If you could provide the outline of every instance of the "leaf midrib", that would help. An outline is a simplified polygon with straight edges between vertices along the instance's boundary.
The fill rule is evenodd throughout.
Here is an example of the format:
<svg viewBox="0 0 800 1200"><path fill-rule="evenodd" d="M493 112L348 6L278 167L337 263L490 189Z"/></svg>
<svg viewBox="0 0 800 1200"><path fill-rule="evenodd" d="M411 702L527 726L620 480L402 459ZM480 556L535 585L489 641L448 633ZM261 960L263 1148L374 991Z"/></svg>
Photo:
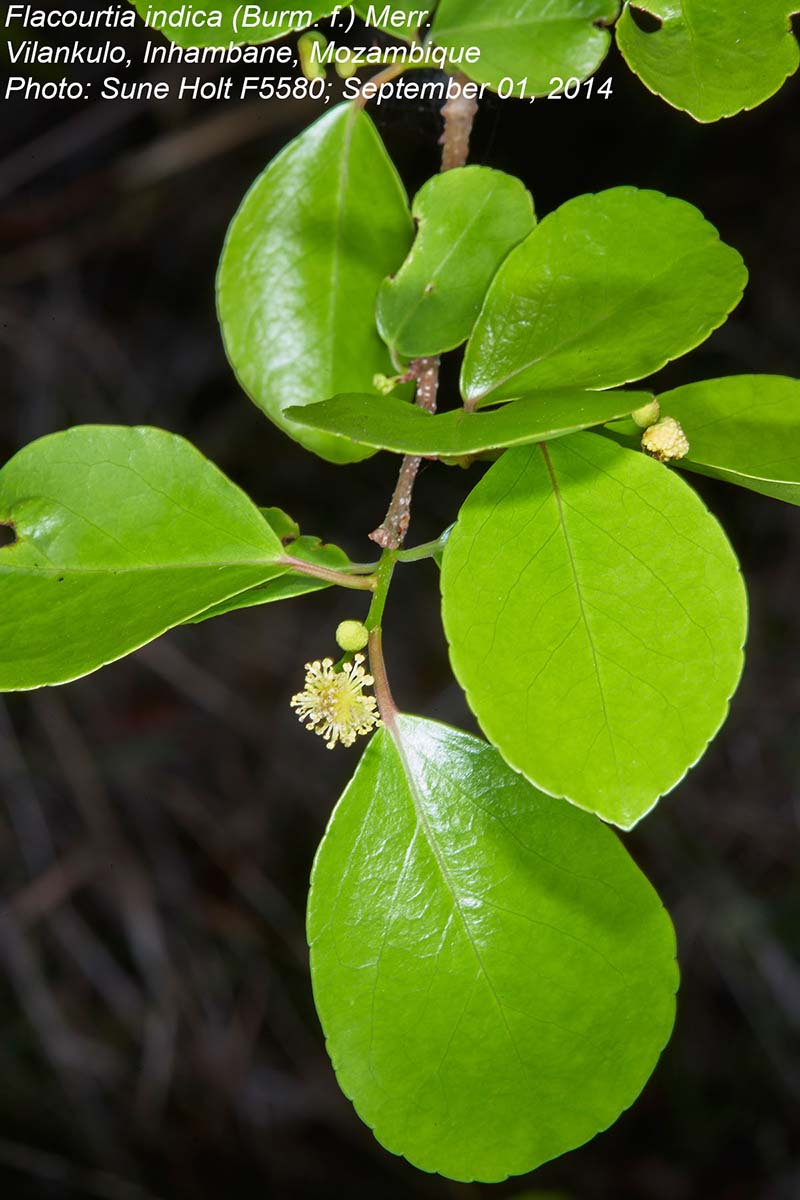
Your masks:
<svg viewBox="0 0 800 1200"><path fill-rule="evenodd" d="M353 150L353 140L359 111L354 107L347 115L344 131L341 160L334 205L334 235L332 247L331 264L329 314L327 326L330 331L328 342L328 368L329 378L333 377L336 351L339 341L337 332L339 324L340 306L339 290L340 286L342 249L345 218L344 211L350 171L350 157Z"/></svg>
<svg viewBox="0 0 800 1200"><path fill-rule="evenodd" d="M504 1006L496 990L476 942L463 909L459 894L441 851L428 819L424 804L408 759L398 721L394 719L388 727L396 748L411 797L418 823L421 827L427 843L457 913L482 976L485 980L502 1020L512 1047L520 1064L524 1077L528 1079L528 1069L522 1057L508 1022Z"/></svg>
<svg viewBox="0 0 800 1200"><path fill-rule="evenodd" d="M647 289L672 273L676 268L706 250L708 244L719 240L711 237L705 246L699 246L673 260L655 276L650 277L624 298L622 302L574 334L553 346L549 346L544 352L526 362L487 388L470 394L469 398L474 402L479 402L507 385L511 381L544 362L552 363L566 351L573 349L588 337L596 334L598 330L611 322L619 322L622 316L631 306L642 307L636 303ZM627 375L625 379L601 387L583 384L586 390L608 390L638 377ZM715 327L716 328L725 321L727 313ZM671 361L669 355L664 361Z"/></svg>
<svg viewBox="0 0 800 1200"><path fill-rule="evenodd" d="M599 658L589 622L579 575L566 521L560 489L551 458L545 445L541 443L539 446L550 481L553 494L556 501L559 524L563 536L579 606L581 621L585 631L591 655L603 712L604 722L612 755L620 800L624 796L616 745L611 726Z"/></svg>
<svg viewBox="0 0 800 1200"><path fill-rule="evenodd" d="M254 560L219 560L207 562L183 562L156 564L150 563L138 564L134 566L104 567L64 566L59 567L43 566L9 566L0 562L0 574L15 575L25 574L34 576L45 575L104 575L113 576L164 571L203 570L212 572L222 568L251 568L268 567L277 569L279 575L289 571L290 567L275 559ZM12 546L7 548L14 551Z"/></svg>
<svg viewBox="0 0 800 1200"><path fill-rule="evenodd" d="M434 269L428 272L428 287L437 284L441 274L479 222L485 211L495 198L499 186L493 184L491 193L485 197L478 208ZM396 326L392 338L392 344L396 348L401 335L415 317L429 296L424 289L419 295L415 303L410 307L405 316ZM392 282L395 297L401 285L403 267ZM420 218L420 230L417 235L416 243L419 247L421 253L424 253L422 223ZM411 268L416 244L411 250L404 266Z"/></svg>

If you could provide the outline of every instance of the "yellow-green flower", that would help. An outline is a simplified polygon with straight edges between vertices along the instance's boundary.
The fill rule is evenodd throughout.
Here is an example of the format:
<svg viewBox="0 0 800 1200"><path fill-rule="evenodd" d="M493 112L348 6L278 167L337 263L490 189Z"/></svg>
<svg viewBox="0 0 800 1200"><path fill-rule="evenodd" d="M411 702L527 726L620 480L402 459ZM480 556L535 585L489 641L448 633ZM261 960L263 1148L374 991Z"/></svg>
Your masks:
<svg viewBox="0 0 800 1200"><path fill-rule="evenodd" d="M672 417L664 417L656 423L647 428L642 437L641 447L646 453L662 462L666 463L683 458L689 453L690 445L688 440L680 423Z"/></svg>
<svg viewBox="0 0 800 1200"><path fill-rule="evenodd" d="M358 654L340 670L336 670L332 658L306 664L305 689L291 698L291 704L306 727L324 738L329 749L333 749L337 741L346 746L353 745L357 736L368 734L381 724L375 697L364 695L363 688L373 686L374 679L363 670L364 655Z"/></svg>

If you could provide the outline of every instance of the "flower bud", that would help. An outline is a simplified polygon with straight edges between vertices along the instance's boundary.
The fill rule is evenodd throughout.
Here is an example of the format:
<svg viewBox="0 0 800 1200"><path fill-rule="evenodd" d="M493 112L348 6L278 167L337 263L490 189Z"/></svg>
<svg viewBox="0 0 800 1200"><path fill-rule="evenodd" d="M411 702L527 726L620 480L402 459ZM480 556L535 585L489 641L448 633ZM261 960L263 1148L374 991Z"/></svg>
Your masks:
<svg viewBox="0 0 800 1200"><path fill-rule="evenodd" d="M632 412L631 416L636 425L642 429L646 429L658 422L661 414L660 405L657 399L653 399L652 401Z"/></svg>
<svg viewBox="0 0 800 1200"><path fill-rule="evenodd" d="M369 634L364 624L356 620L347 620L340 623L336 631L336 640L339 647L346 652L354 652L362 650L367 646L369 639Z"/></svg>
<svg viewBox="0 0 800 1200"><path fill-rule="evenodd" d="M298 50L301 69L306 78L311 81L325 78L325 67L319 62L314 59L313 48L316 44L322 52L327 48L328 40L321 32L313 30L302 34L298 40Z"/></svg>
<svg viewBox="0 0 800 1200"><path fill-rule="evenodd" d="M387 376L381 373L378 373L373 376L373 387L382 395L389 396L402 381L402 376L397 375L393 376Z"/></svg>

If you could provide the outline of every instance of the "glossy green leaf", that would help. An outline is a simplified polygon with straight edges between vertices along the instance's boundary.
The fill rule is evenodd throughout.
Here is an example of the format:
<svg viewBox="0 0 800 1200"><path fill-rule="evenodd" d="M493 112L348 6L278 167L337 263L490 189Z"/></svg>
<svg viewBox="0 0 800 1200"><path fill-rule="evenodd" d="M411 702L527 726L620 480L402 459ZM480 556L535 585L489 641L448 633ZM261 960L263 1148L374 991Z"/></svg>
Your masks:
<svg viewBox="0 0 800 1200"><path fill-rule="evenodd" d="M290 415L298 421L364 445L399 453L435 457L456 457L479 453L485 450L548 440L616 419L649 402L652 394L644 392L593 392L565 389L530 394L488 412L471 413L462 409L433 415L407 402L389 396L379 407L370 396L340 396Z"/></svg>
<svg viewBox="0 0 800 1200"><path fill-rule="evenodd" d="M288 569L284 574L228 599L192 618L189 623L195 624L237 610L297 597L333 586L330 582ZM323 542L317 537L302 535L296 522L282 510L273 507L260 510L281 542L285 553L293 558L338 571L346 571L351 565L348 555L337 546Z"/></svg>
<svg viewBox="0 0 800 1200"><path fill-rule="evenodd" d="M479 47L481 54L479 63L464 67L470 77L497 90L505 79L517 83L526 79L526 96L548 94L554 87L554 77L586 79L598 68L608 52L611 37L603 25L612 23L619 11L619 0L497 0L440 0L433 23L432 36L437 45L457 50Z"/></svg>
<svg viewBox="0 0 800 1200"><path fill-rule="evenodd" d="M288 407L313 403L345 391L372 392L374 375L393 373L389 354L377 331L374 314L377 291L384 277L403 262L414 233L402 185L368 115L348 104L327 113L285 149L256 181L229 229L218 278L218 308L228 356L245 390L269 418L306 447L335 462L350 462L365 457L365 451L300 427L284 415Z"/></svg>
<svg viewBox="0 0 800 1200"><path fill-rule="evenodd" d="M720 240L717 232L693 206L652 191L624 187L577 197L546 217L526 240L509 255L492 284L467 349L462 376L462 394L475 405L531 391L555 387L607 388L643 378L702 342L724 321L741 296L748 275L739 254Z"/></svg>
<svg viewBox="0 0 800 1200"><path fill-rule="evenodd" d="M141 17L146 18L151 9L156 12L166 12L174 23L165 26L155 25L151 26L179 45L185 47L226 47L231 44L262 43L271 41L307 27L333 11L334 5L326 0L303 0L302 4L291 0L271 0L269 5L251 5L261 9L262 17L258 22L245 25L241 18L241 11L245 6L237 0L214 0L213 5L195 4L189 5L180 0L130 0ZM191 9L194 15L207 14L209 19L201 24L192 24L186 14ZM240 14L238 28L235 19Z"/></svg>
<svg viewBox="0 0 800 1200"><path fill-rule="evenodd" d="M639 0L627 5L617 27L617 42L631 69L638 74L649 89L702 122L711 122L757 106L776 92L800 64L800 51L792 32L791 15L797 11L797 0L747 0L733 5L729 0ZM632 8L646 12L660 20L661 28L646 33L633 18Z"/></svg>
<svg viewBox="0 0 800 1200"><path fill-rule="evenodd" d="M718 478L789 503L800 505L800 381L780 376L747 375L703 381L668 392L659 397L664 415L672 416L682 424L690 443L689 455L674 465L702 474ZM607 432L622 443L638 450L642 432L630 420L610 426Z"/></svg>
<svg viewBox="0 0 800 1200"><path fill-rule="evenodd" d="M281 508L274 506L260 507L260 512L284 546L300 538L301 534L299 523Z"/></svg>
<svg viewBox="0 0 800 1200"><path fill-rule="evenodd" d="M85 426L45 437L24 448L0 470L0 521L12 525L17 540L0 549L0 584L3 600L3 636L0 642L0 690L21 690L75 679L134 650L206 608L285 571L282 544L249 498L185 440L157 429L104 426Z"/></svg>
<svg viewBox="0 0 800 1200"><path fill-rule="evenodd" d="M432 177L417 194L412 209L419 230L409 256L397 274L384 282L378 294L377 319L381 335L398 356L410 359L439 354L456 348L469 337L492 278L510 250L530 233L535 223L532 198L520 180L502 172L479 166L469 166Z"/></svg>
<svg viewBox="0 0 800 1200"><path fill-rule="evenodd" d="M548 793L565 798L624 828L630 828L695 764L722 723L741 672L746 631L746 597L737 561L721 528L681 477L643 454L634 453L596 435L584 432L550 445L509 450L466 500L445 551L442 576L443 614L454 670L485 733L512 766Z"/></svg>
<svg viewBox="0 0 800 1200"><path fill-rule="evenodd" d="M671 1032L677 976L673 928L655 893L612 831L588 815L543 795L507 767L494 748L460 731L403 715L391 729L376 733L331 820L315 862L309 901L308 926L315 999L340 1086L383 1145L423 1169L462 1180L496 1181L526 1171L587 1141L614 1121L638 1096Z"/></svg>

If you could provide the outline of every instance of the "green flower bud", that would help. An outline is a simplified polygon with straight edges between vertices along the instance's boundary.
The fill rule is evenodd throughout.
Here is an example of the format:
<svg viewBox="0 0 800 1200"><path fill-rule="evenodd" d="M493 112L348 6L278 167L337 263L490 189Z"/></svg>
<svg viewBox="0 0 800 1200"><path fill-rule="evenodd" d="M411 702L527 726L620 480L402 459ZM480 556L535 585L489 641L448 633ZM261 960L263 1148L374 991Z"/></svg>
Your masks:
<svg viewBox="0 0 800 1200"><path fill-rule="evenodd" d="M659 401L654 398L651 402L635 410L631 415L633 420L638 427L642 429L646 429L658 422L661 414Z"/></svg>
<svg viewBox="0 0 800 1200"><path fill-rule="evenodd" d="M373 387L382 395L390 395L402 380L402 376L387 376L381 373L373 375Z"/></svg>
<svg viewBox="0 0 800 1200"><path fill-rule="evenodd" d="M312 58L313 46L318 45L323 52L328 44L327 38L321 33L317 31L310 31L301 35L298 41L298 49L301 69L306 78L312 81L325 78L325 69L323 65Z"/></svg>
<svg viewBox="0 0 800 1200"><path fill-rule="evenodd" d="M358 65L351 59L344 61L335 61L335 69L340 78L346 80L353 77L357 73Z"/></svg>
<svg viewBox="0 0 800 1200"><path fill-rule="evenodd" d="M339 647L343 650L350 653L362 650L367 646L369 639L368 630L362 622L355 620L347 620L340 623L336 632L336 640Z"/></svg>

